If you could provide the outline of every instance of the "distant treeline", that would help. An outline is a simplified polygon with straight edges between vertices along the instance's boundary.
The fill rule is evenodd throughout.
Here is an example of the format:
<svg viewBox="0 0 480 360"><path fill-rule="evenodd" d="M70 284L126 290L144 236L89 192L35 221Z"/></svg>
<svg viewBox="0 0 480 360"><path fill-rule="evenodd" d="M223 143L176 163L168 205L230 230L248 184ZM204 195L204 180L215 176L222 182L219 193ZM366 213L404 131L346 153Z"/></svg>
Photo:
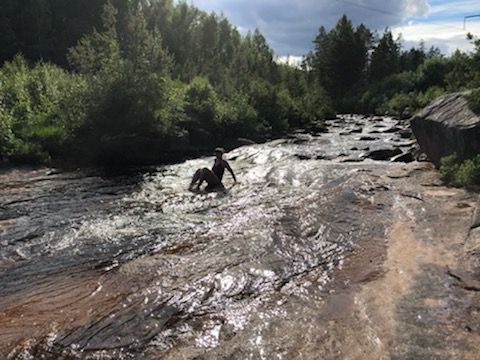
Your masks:
<svg viewBox="0 0 480 360"><path fill-rule="evenodd" d="M307 55L302 65L298 67L278 63L264 36L257 30L243 37L223 16L206 13L186 3L169 0L89 0L87 6L85 0L18 0L0 2L0 93L0 159L19 162L35 162L66 161L84 164L139 164L166 161L222 144L232 144L240 137L258 140L281 134L293 127L300 127L335 112L400 112L407 108L416 109L441 93L477 86L479 79L480 45L474 54L457 53L445 58L435 48L425 51L423 47L402 51L400 42L388 30L380 37L362 25L355 27L344 15L330 32L321 27L315 41L315 51Z"/></svg>

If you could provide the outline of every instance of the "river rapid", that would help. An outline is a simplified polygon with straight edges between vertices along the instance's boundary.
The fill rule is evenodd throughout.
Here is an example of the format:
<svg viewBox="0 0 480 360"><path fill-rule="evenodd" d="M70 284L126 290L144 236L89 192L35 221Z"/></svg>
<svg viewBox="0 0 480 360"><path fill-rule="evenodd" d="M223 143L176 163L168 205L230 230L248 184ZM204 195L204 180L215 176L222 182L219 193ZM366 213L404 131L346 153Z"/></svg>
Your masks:
<svg viewBox="0 0 480 360"><path fill-rule="evenodd" d="M407 153L415 143L403 134L408 125L390 117L376 119L357 116L345 116L329 123L329 132L301 132L267 143L240 147L225 155L240 181L235 185L227 172L224 191L192 193L186 189L196 168L212 166L213 156L121 175L106 175L96 171L65 172L53 169L8 169L0 172L0 356L9 359L94 359L223 358L227 359L360 358L404 358L430 348L428 355L442 354L442 337L427 346L416 342L433 337L418 323L419 306L432 308L431 331L443 325L440 309L457 309L455 279L445 273L446 266L456 266L459 259L450 254L449 244L444 248L445 258L430 251L432 241L463 243L475 205L475 196L461 190L444 188L433 168L425 163L401 163L368 158L372 151L398 149ZM436 281L442 289L431 306L413 288ZM462 359L475 353L474 340L455 339L455 346L463 346ZM459 218L454 228L439 229L446 214ZM420 278L425 264L437 267L438 277ZM476 298L466 298L462 309L476 303ZM459 310L458 319L473 315ZM399 334L417 334L399 340ZM422 254L418 264L410 262ZM445 322L458 324L449 317Z"/></svg>

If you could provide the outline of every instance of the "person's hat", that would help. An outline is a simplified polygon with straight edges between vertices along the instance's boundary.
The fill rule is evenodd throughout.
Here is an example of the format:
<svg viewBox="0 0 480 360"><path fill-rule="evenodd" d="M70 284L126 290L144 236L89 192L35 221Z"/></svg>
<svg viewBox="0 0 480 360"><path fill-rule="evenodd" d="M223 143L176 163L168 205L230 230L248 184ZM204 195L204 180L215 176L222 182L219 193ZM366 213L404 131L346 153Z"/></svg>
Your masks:
<svg viewBox="0 0 480 360"><path fill-rule="evenodd" d="M223 153L221 154L225 153L225 149L220 147L216 147L218 148L215 148L214 153Z"/></svg>

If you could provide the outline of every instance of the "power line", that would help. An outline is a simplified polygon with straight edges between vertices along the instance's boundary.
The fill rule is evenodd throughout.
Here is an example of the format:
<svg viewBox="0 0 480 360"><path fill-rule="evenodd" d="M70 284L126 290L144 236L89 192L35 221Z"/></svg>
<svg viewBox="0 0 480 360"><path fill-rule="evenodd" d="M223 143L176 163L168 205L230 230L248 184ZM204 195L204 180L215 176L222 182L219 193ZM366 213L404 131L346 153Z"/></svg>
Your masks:
<svg viewBox="0 0 480 360"><path fill-rule="evenodd" d="M360 4L346 0L337 0L337 2L341 2L345 3L358 7L370 10L376 12L380 13L394 17L399 17L399 15L394 13L383 10L365 5L361 4Z"/></svg>
<svg viewBox="0 0 480 360"><path fill-rule="evenodd" d="M467 19L473 18L480 17L480 14L476 15L474 15L466 16L464 18L464 25L463 29L466 30L466 23Z"/></svg>
<svg viewBox="0 0 480 360"><path fill-rule="evenodd" d="M337 2L341 2L361 8L362 8L375 12L387 15L398 18L401 17L397 14L376 8L362 4L361 4L347 0L337 0ZM462 31L466 30L459 27L458 27L445 24L441 24L430 21L425 20L415 19L416 22L418 22L432 25L444 28L448 28L453 29L457 31ZM479 16L480 18L480 15L475 15Z"/></svg>

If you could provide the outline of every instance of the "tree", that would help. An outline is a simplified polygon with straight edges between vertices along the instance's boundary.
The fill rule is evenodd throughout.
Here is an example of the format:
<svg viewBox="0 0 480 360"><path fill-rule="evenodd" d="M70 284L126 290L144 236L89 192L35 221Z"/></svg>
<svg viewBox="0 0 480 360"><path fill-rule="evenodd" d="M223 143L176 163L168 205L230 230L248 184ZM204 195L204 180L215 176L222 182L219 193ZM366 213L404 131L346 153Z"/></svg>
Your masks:
<svg viewBox="0 0 480 360"><path fill-rule="evenodd" d="M403 51L400 56L400 71L414 71L422 64L423 64L427 57L425 51L423 41L418 48L412 48L408 51Z"/></svg>
<svg viewBox="0 0 480 360"><path fill-rule="evenodd" d="M376 81L380 80L392 74L399 72L400 68L400 46L399 42L394 40L390 30L386 29L382 37L379 41L372 54L369 75L371 80Z"/></svg>
<svg viewBox="0 0 480 360"><path fill-rule="evenodd" d="M95 74L108 62L117 60L120 56L120 46L118 40L116 28L118 10L109 2L103 7L102 20L102 32L96 30L80 39L77 45L69 50L67 56L69 62L72 68L81 73L86 74Z"/></svg>
<svg viewBox="0 0 480 360"><path fill-rule="evenodd" d="M347 111L351 109L346 104L350 102L348 94L352 92L352 89L361 84L364 78L367 62L368 50L370 46L371 34L365 26L361 25L355 29L349 19L344 15L330 32L326 32L325 28L321 27L317 36L314 42L316 50L313 63L315 71L318 77L320 84L324 86L328 93L335 102L337 107L342 110Z"/></svg>

